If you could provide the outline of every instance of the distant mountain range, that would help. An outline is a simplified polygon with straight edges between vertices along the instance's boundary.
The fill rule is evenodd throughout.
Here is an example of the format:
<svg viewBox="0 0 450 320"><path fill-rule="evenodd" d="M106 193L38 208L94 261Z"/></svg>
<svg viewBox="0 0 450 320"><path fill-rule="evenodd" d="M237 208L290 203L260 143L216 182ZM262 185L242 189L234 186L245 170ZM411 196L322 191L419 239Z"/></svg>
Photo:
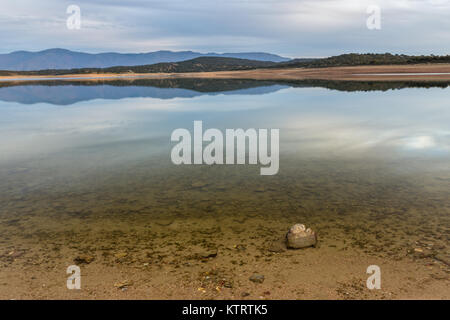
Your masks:
<svg viewBox="0 0 450 320"><path fill-rule="evenodd" d="M39 52L33 52L19 51L8 54L0 54L0 76L23 75L55 75L102 73L178 73L247 70L261 68L317 68L347 66L382 65L403 65L441 63L450 63L450 55L444 56L411 56L386 53L382 54L358 54L354 53L324 58L312 58L290 59L267 53L226 53L222 54L212 53L203 54L190 51L177 52L167 51L159 51L150 53L134 54L107 53L95 54L90 54L60 49L50 49Z"/></svg>
<svg viewBox="0 0 450 320"><path fill-rule="evenodd" d="M56 76L78 74L96 74L103 73L126 74L132 75L136 73L175 73L198 72L226 71L245 70L260 68L276 67L279 63L267 61L260 61L234 58L212 57L200 57L193 59L179 62L161 63L147 65L131 66L122 66L103 68L60 69L50 69L34 71L4 71L0 70L0 76L11 75L28 75L33 76L52 75Z"/></svg>
<svg viewBox="0 0 450 320"><path fill-rule="evenodd" d="M38 52L18 51L7 54L0 54L0 70L23 71L54 69L98 68L105 68L117 66L131 66L148 65L160 63L177 62L189 60L201 57L210 57L233 58L269 62L285 62L291 59L283 57L274 54L258 52L234 53L201 53L190 51L182 51L178 52L168 51L160 51L145 53L134 53L126 54L110 52L106 53L93 54L73 51L62 49L50 49Z"/></svg>

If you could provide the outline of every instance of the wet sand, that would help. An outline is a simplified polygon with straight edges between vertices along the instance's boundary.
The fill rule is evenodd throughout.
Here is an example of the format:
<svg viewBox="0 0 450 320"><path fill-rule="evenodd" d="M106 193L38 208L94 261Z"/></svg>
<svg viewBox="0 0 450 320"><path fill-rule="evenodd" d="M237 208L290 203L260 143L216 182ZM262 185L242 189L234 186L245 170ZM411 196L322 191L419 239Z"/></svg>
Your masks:
<svg viewBox="0 0 450 320"><path fill-rule="evenodd" d="M265 80L331 80L354 81L450 81L450 64L420 64L418 65L400 65L378 66L337 67L323 68L297 68L275 69L261 69L238 71L205 72L185 73L163 73L141 74L137 73L115 74L77 74L57 76L0 76L0 81L38 81L47 79L72 80L104 81L121 79L124 80L137 78L142 79L192 78L213 79L242 79Z"/></svg>

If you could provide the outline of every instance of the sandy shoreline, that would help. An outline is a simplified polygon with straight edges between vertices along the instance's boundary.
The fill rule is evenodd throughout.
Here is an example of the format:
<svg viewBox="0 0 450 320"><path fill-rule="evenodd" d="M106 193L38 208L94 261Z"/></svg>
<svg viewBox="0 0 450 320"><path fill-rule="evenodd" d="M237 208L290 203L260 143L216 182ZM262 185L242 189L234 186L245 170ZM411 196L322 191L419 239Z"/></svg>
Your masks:
<svg viewBox="0 0 450 320"><path fill-rule="evenodd" d="M302 176L302 180L279 180L267 185L257 184L260 179L229 172L226 179L211 180L206 177L217 177L217 168L193 168L193 172L183 175L181 169L169 173L161 169L154 173L149 172L137 188L120 189L122 183L117 180L110 185L102 183L93 189L80 188L72 184L64 190L58 185L35 192L30 193L16 200L10 192L5 192L0 220L0 299L249 299L253 300L276 299L450 299L448 255L448 205L442 187L447 185L448 174L439 173L443 180L421 175L418 179L437 191L425 193L410 178L387 178L389 174L373 176L357 176L364 181L356 187L368 197L355 197L353 182L356 176L347 176L344 183L339 176L334 178L346 192L333 193L324 188L330 175L326 172ZM287 249L281 245L288 228L296 223L303 223L318 232L318 247L295 250ZM81 266L82 290L68 290L66 268L74 264ZM381 290L369 290L366 286L368 265L379 265L382 271ZM400 182L402 187L381 197L372 196L379 186L397 186ZM254 274L265 276L262 283L251 282L250 277ZM83 179L82 185L93 186L89 180ZM136 181L128 173L126 181Z"/></svg>
<svg viewBox="0 0 450 320"><path fill-rule="evenodd" d="M321 226L321 236L318 248L272 251L270 244L271 237L264 237L258 227L268 222L258 217L248 219L246 226L256 226L239 234L234 231L237 227L232 220L238 217L187 220L178 218L161 225L164 221L158 219L146 223L132 223L130 227L124 220L114 220L120 228L106 232L88 219L95 233L88 233L81 231L88 226L84 222L74 230L65 232L75 232L80 244L73 242L72 246L60 245L68 240L56 235L61 232L54 223L48 232L55 237L34 245L22 239L12 247L4 248L0 280L0 299L257 299L449 299L447 266L431 257L417 257L400 251L395 254L381 253L376 255L334 239L339 236L328 222ZM89 256L93 261L79 263L82 271L82 290L68 290L65 285L67 276L65 272L68 265L74 265L73 258ZM367 266L376 264L382 267L382 290L370 290L366 288ZM216 230L216 225L220 225L221 240L215 241L209 235L202 234L203 239L191 238L194 233ZM248 279L254 273L264 275L264 283L253 283ZM283 225L271 221L276 226L270 229L280 235L285 231ZM114 241L103 241L108 233L121 235ZM181 237L173 237L179 233L188 235L189 240L186 244ZM258 239L249 240L246 233L259 234ZM137 242L130 237L131 229L141 240ZM177 251L171 242L184 246ZM149 228L158 235L148 237ZM208 247L201 244L206 241Z"/></svg>
<svg viewBox="0 0 450 320"><path fill-rule="evenodd" d="M268 69L261 69L237 71L204 72L184 73L161 73L141 74L137 73L115 74L108 73L100 74L76 74L57 76L0 76L0 82L5 81L10 82L52 80L69 80L104 81L122 79L128 79L132 80L136 78L143 79L189 78L220 79L242 79L265 80L327 80L350 81L450 81L450 64L421 64L418 65L365 66L347 67L313 68Z"/></svg>

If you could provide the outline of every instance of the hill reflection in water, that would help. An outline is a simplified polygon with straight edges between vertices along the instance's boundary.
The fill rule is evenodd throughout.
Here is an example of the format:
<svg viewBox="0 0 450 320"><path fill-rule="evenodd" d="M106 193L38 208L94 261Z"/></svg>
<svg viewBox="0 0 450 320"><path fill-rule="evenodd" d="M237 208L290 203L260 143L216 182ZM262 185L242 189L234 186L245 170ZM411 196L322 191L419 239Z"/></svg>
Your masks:
<svg viewBox="0 0 450 320"><path fill-rule="evenodd" d="M44 81L24 81L0 83L0 101L13 102L24 104L46 103L57 105L70 105L75 103L97 99L110 99L114 100L128 98L156 98L160 99L191 98L206 95L232 94L253 95L272 93L288 87L317 87L349 92L358 91L383 91L407 88L431 88L436 87L447 88L450 83L436 82L367 82L345 81L312 80L284 81L243 80L232 79L131 79L127 80L87 81L48 80Z"/></svg>

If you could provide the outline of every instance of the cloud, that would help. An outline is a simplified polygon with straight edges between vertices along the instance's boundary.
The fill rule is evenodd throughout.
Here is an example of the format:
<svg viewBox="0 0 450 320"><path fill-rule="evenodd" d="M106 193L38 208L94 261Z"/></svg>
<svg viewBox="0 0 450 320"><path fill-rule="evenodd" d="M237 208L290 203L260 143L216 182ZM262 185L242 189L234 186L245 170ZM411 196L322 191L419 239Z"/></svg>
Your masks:
<svg viewBox="0 0 450 320"><path fill-rule="evenodd" d="M8 4L0 13L2 46L2 53L17 50L40 50L53 47L61 47L92 52L110 51L129 52L143 52L164 49L210 51L268 51L295 57L306 56L323 56L349 52L394 52L416 54L448 54L450 46L447 40L450 36L450 0L444 0L257 0L189 0L112 1L100 0L43 0L39 1L17 0ZM81 8L82 30L67 30L66 25L66 7L71 4L76 4ZM382 30L368 30L366 26L367 5L379 5L381 9Z"/></svg>

